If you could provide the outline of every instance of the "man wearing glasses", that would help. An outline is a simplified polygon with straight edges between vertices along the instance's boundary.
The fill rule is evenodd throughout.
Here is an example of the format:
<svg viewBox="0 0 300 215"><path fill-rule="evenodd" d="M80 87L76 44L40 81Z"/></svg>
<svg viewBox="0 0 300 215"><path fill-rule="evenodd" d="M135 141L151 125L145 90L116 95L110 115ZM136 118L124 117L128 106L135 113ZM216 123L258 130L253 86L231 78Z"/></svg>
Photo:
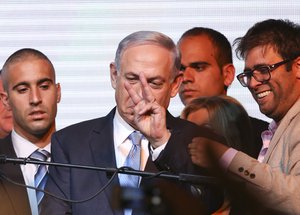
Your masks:
<svg viewBox="0 0 300 215"><path fill-rule="evenodd" d="M300 95L300 25L291 22L287 20L268 20L257 23L247 31L246 35L235 40L236 52L239 57L245 60L245 71L237 76L242 86L247 87L258 104L261 112L274 120L269 125L269 131L263 134L264 143L257 161L245 154L212 141L201 138L194 139L192 143L189 147L193 162L201 166L206 166L202 158L208 143L211 146L222 165L230 176L236 177L245 184L246 189L262 204L266 207L266 211L262 214L300 214L300 124L300 103L299 99Z"/></svg>

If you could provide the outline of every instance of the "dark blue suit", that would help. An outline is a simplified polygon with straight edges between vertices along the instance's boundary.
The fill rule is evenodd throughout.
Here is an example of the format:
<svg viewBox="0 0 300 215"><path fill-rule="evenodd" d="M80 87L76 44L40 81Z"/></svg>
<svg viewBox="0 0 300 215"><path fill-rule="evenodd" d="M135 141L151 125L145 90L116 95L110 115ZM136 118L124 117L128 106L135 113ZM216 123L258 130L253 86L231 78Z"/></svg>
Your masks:
<svg viewBox="0 0 300 215"><path fill-rule="evenodd" d="M76 124L61 130L53 134L52 139L52 161L56 162L116 168L116 163L113 140L113 119L115 112L114 108L107 116L100 118ZM149 158L146 166L145 171L167 170L176 173L196 173L203 174L203 170L192 164L190 157L187 150L187 146L195 136L210 136L213 134L189 122L179 119L167 114L167 126L171 133L171 137L164 150L154 164ZM80 200L88 198L107 183L109 178L105 172L57 167L50 167L50 177L47 184L46 189L58 195L63 196L69 199ZM56 214L54 215L71 213L74 215L90 214L121 215L122 211L114 209L112 201L112 192L115 185L120 185L117 176L112 184L102 193L94 198L86 202L69 204L46 195L43 200L43 214L47 215ZM217 206L219 201L215 200ZM145 184L142 180L141 185Z"/></svg>

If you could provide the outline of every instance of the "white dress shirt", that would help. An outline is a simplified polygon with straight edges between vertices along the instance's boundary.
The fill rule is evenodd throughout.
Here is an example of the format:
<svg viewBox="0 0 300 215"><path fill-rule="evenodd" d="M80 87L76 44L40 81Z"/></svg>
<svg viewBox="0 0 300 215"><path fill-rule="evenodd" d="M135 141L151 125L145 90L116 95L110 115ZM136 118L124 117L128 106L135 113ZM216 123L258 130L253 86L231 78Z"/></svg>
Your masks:
<svg viewBox="0 0 300 215"><path fill-rule="evenodd" d="M30 156L34 151L38 149L38 147L22 137L13 130L11 135L12 139L13 146L17 157L26 158ZM27 164L25 165L20 165L22 173L24 178L25 184L31 186L35 186L34 183L34 177L37 171L38 167L38 165L34 164ZM36 191L33 189L27 188L27 192L30 204L32 215L38 215L38 208L36 196ZM48 144L44 149L50 152L50 144ZM50 158L48 158L48 161L50 161Z"/></svg>
<svg viewBox="0 0 300 215"><path fill-rule="evenodd" d="M119 168L123 166L132 146L131 139L130 141L129 136L135 129L128 124L120 115L117 109L116 110L115 115L113 121L113 129L114 147L115 151L116 163L117 167ZM141 153L140 166L140 170L144 170L149 156L149 148L150 148L152 156L152 160L156 160L159 155L165 147L167 143L166 143L161 146L154 149L150 146L148 149L149 142L144 136L141 141ZM132 210L130 209L125 209L124 211L124 215L130 215L132 214Z"/></svg>
<svg viewBox="0 0 300 215"><path fill-rule="evenodd" d="M114 143L116 162L118 168L123 166L131 148L132 144L128 137L135 129L128 124L119 114L117 108L116 111L113 121L113 133ZM149 151L148 147L149 141L144 137L143 136L141 143L141 157L140 170L144 170L149 156ZM150 146L152 153L151 151L153 161L157 159L159 155L165 147L167 143L166 143L161 146L154 149Z"/></svg>

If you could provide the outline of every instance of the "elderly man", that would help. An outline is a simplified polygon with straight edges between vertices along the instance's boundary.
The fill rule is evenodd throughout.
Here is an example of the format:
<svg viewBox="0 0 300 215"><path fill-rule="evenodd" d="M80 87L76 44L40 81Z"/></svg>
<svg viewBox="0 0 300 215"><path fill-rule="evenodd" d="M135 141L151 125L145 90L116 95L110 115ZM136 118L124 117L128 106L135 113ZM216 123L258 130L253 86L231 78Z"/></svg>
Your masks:
<svg viewBox="0 0 300 215"><path fill-rule="evenodd" d="M115 91L116 107L107 116L73 125L54 134L52 140L53 162L72 163L105 167L115 167L129 166L136 170L155 171L167 171L175 173L203 173L203 170L197 169L196 165L193 165L187 151L187 146L194 136L199 135L213 136L208 131L193 124L173 117L166 110L172 97L176 95L181 82L181 77L179 72L180 64L180 56L174 43L170 38L158 32L146 31L140 31L129 35L121 41L117 50L115 60L110 66L111 83ZM47 189L57 195L66 197L68 199L87 199L107 183L109 179L106 173L56 167L50 168L50 178ZM146 182L138 177L119 174L107 188L104 192L87 201L79 203L68 203L49 197L44 199L44 214L63 214L67 212L74 214L123 214L123 210L118 210L112 206L111 197L114 185L138 187ZM215 205L209 209L217 208L220 202L217 198L213 199L203 195L204 200ZM132 210L124 210L125 214L132 214Z"/></svg>

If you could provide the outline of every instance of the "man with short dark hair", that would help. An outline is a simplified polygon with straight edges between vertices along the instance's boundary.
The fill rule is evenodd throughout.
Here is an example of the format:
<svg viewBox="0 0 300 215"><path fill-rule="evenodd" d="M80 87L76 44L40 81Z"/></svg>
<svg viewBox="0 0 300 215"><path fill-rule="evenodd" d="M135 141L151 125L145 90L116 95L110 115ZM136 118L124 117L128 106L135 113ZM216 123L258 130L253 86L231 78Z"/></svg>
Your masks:
<svg viewBox="0 0 300 215"><path fill-rule="evenodd" d="M278 20L270 19L257 23L251 27L244 36L235 40L237 55L245 60L245 70L237 76L242 86L247 87L258 104L261 112L274 120L269 124L269 131L263 132L264 143L259 155L259 160L256 160L241 152L209 140L202 138L196 138L189 147L193 161L200 166L205 166L202 157L206 147L210 146L215 153L216 158L224 164L223 167L228 174L244 184L249 193L253 195L256 199L268 209L269 214L300 214L300 207L299 203L300 199L300 125L300 47L300 25L287 20ZM266 214L266 212L254 214ZM251 209L260 209L259 207ZM244 205L249 204L247 201Z"/></svg>
<svg viewBox="0 0 300 215"><path fill-rule="evenodd" d="M235 71L232 58L232 51L230 43L226 37L221 33L213 29L201 27L195 27L185 32L178 41L178 47L181 53L181 69L183 72L183 80L179 92L180 97L183 104L186 105L198 97L222 95L226 95L227 91L234 79ZM256 159L262 145L261 134L263 131L267 129L268 123L262 120L250 117L250 120L252 127L253 144L245 146L242 150Z"/></svg>
<svg viewBox="0 0 300 215"><path fill-rule="evenodd" d="M55 119L57 111L57 104L60 100L60 85L56 83L54 67L48 57L39 51L34 49L25 48L17 51L10 56L6 61L3 67L1 75L5 92L1 92L1 98L7 109L12 111L13 115L13 131L5 138L0 140L0 154L10 157L22 157L30 159L37 159L50 160L50 141L52 133L55 131ZM39 211L39 204L44 194L28 187L27 191L25 187L15 185L1 177L0 180L0 208L1 214L38 215ZM7 164L0 164L0 174L18 183L36 187L43 190L47 177L47 167L43 165L28 164L24 165Z"/></svg>

